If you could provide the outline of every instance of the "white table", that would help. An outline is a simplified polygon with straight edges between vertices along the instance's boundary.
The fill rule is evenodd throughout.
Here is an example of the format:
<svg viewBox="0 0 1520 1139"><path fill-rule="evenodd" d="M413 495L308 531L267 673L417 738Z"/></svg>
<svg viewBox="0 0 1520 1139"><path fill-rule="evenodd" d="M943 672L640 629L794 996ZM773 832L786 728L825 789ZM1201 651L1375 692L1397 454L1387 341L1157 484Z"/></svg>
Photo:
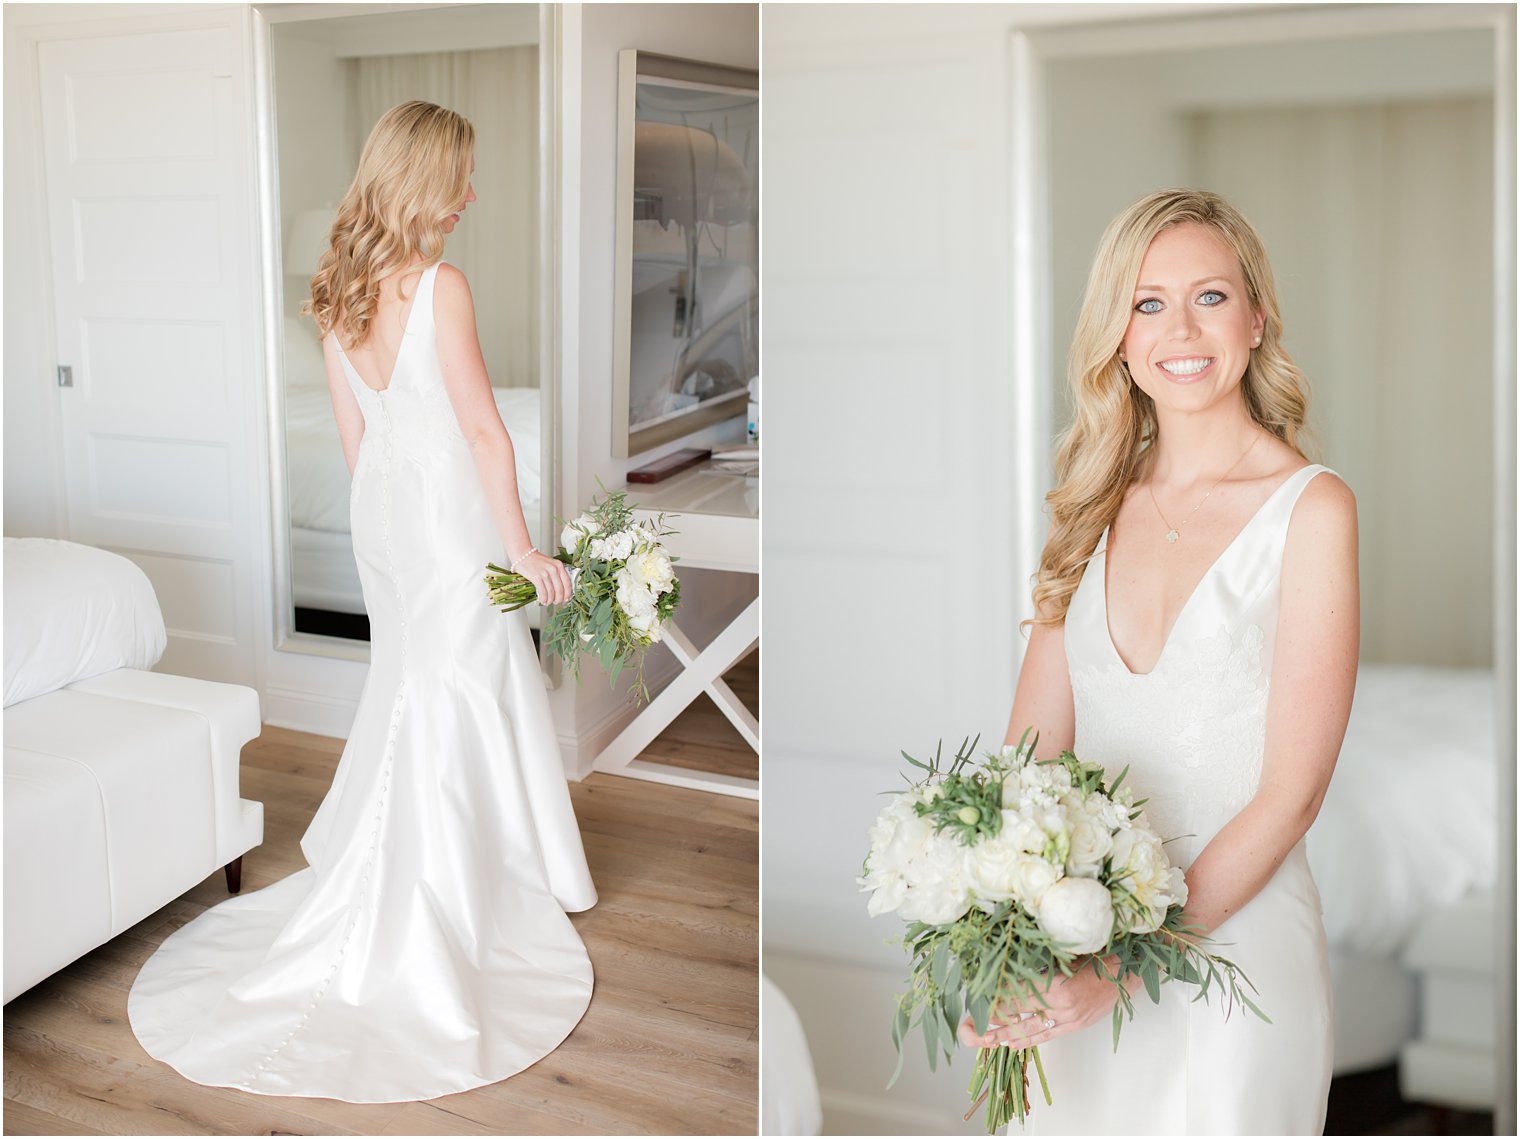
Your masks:
<svg viewBox="0 0 1520 1139"><path fill-rule="evenodd" d="M759 798L758 780L682 768L637 758L678 715L705 690L749 745L759 753L759 723L721 677L759 642L759 601L758 596L709 643L699 651L674 620L665 625L664 642L680 663L683 670L603 749L593 764L594 770L749 798ZM680 559L675 569L689 567L759 575L759 490L755 477L717 473L706 463L658 484L631 484L625 488L640 520L651 519L662 512L680 517L666 520L678 532L665 540L668 551Z"/></svg>

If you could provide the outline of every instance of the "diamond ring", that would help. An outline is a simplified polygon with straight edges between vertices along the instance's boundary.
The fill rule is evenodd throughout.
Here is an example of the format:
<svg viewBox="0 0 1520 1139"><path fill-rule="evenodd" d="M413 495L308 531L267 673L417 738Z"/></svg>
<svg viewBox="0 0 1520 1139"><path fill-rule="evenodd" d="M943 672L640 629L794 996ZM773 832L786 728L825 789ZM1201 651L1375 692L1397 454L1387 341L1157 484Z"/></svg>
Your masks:
<svg viewBox="0 0 1520 1139"><path fill-rule="evenodd" d="M1056 1026L1056 1022L1053 1018L1047 1017L1043 1022L1045 1029L1050 1029Z"/></svg>

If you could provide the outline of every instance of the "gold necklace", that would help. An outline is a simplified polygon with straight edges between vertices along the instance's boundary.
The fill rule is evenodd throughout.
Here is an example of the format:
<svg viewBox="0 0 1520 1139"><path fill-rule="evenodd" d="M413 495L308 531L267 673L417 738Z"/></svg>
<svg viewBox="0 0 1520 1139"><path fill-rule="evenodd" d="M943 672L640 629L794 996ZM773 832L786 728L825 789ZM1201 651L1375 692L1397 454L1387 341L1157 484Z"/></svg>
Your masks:
<svg viewBox="0 0 1520 1139"><path fill-rule="evenodd" d="M1181 526L1191 519L1228 475L1236 469L1253 448L1261 436L1257 434L1247 448L1231 467L1219 478L1196 507L1176 526L1172 526L1165 517L1155 496L1153 487L1154 479L1146 485L1158 514L1169 528L1165 536L1167 543L1176 543L1179 539Z"/></svg>

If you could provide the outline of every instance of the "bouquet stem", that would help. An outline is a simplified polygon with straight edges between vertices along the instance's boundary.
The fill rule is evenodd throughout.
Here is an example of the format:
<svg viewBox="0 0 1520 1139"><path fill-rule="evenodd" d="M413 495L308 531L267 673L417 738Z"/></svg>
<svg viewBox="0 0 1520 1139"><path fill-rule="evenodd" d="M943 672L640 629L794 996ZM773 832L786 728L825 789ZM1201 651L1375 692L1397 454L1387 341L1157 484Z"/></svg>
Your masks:
<svg viewBox="0 0 1520 1139"><path fill-rule="evenodd" d="M1052 1102L1038 1047L1026 1050L1000 1047L980 1048L973 1071L969 1093L977 1098L963 1118L967 1120L986 1102L987 1106L986 1126L988 1135L996 1133L1015 1118L1022 1125L1030 1109L1028 1080L1029 1062L1032 1057L1045 1101L1049 1106Z"/></svg>

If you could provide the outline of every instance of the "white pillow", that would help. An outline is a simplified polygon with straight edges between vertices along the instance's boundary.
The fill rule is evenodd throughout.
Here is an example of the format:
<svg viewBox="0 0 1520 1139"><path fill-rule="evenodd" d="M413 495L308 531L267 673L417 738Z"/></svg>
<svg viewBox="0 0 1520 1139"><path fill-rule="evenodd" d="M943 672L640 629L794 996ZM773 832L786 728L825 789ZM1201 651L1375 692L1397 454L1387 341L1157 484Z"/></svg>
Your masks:
<svg viewBox="0 0 1520 1139"><path fill-rule="evenodd" d="M160 660L167 645L166 629L152 585L141 569L125 557L92 547L55 539L4 538L4 707L55 690L73 682L119 668L149 669Z"/></svg>

